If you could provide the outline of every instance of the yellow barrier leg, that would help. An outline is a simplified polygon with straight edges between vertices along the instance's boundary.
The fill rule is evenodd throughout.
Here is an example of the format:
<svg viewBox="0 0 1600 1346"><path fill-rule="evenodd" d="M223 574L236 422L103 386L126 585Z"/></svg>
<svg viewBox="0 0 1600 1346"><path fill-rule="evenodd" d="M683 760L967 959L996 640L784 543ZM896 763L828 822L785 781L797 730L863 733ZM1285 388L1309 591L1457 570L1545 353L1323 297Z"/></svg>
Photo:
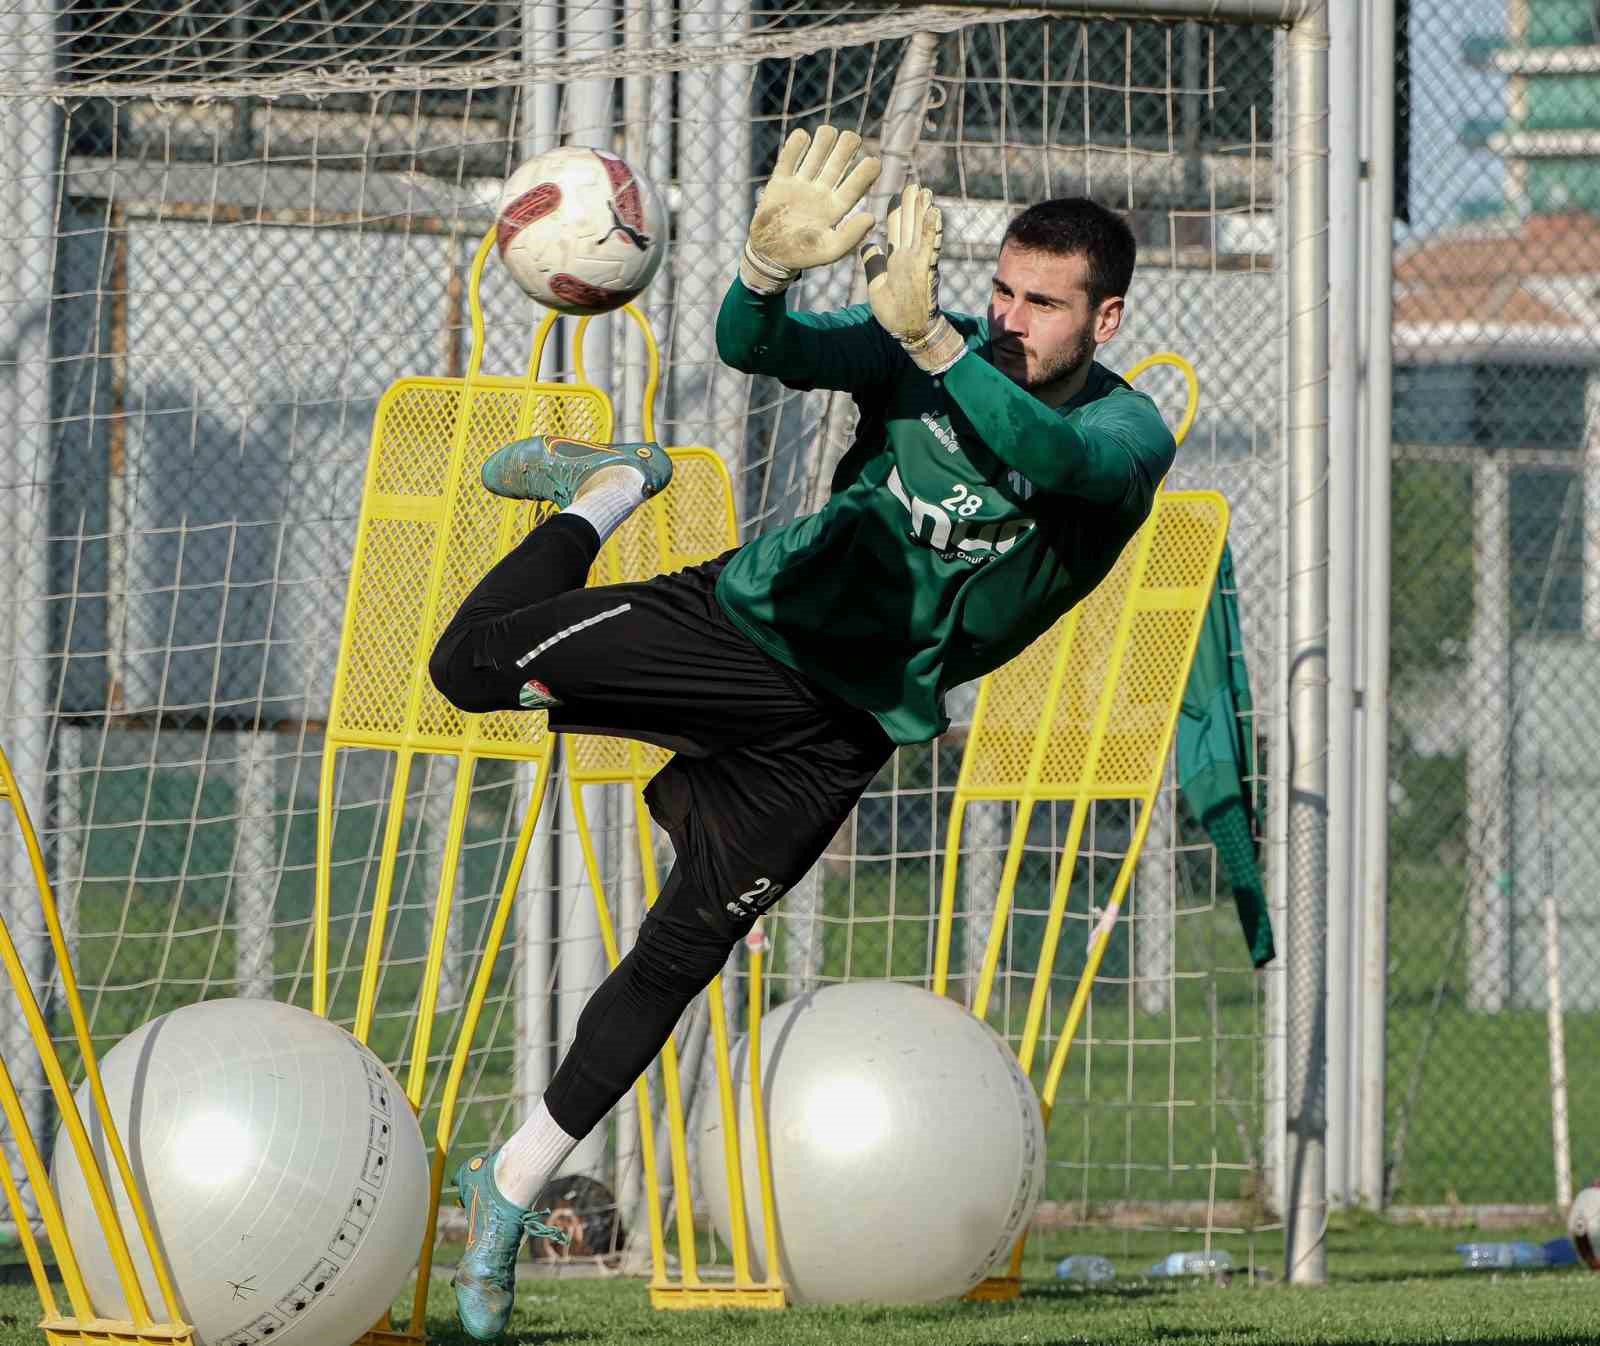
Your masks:
<svg viewBox="0 0 1600 1346"><path fill-rule="evenodd" d="M536 823L541 812L549 776L550 759L547 755L539 764L533 790L490 927L474 982L468 997L441 1100L430 1179L429 1211L424 1245L419 1260L417 1286L410 1331L413 1336L423 1335L427 1295L433 1255L433 1238L443 1187L444 1173L462 1081L481 1014L490 986L526 861Z"/></svg>
<svg viewBox="0 0 1600 1346"><path fill-rule="evenodd" d="M477 757L468 751L458 759L439 888L435 898L429 949L426 960L406 1091L414 1109L420 1108L425 1086L426 1073L442 978L443 963L448 951L449 925L454 905L459 864Z"/></svg>
<svg viewBox="0 0 1600 1346"><path fill-rule="evenodd" d="M947 828L939 914L935 940L935 959L931 987L933 993L942 996L947 993L961 835L967 801L958 795L953 803Z"/></svg>

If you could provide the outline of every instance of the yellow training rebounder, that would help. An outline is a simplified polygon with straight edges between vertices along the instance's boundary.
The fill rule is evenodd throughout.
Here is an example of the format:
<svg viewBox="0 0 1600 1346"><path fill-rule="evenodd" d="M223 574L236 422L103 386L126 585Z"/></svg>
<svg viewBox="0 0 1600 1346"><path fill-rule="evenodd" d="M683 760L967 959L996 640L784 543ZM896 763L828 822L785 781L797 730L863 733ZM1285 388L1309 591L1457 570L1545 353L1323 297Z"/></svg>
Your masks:
<svg viewBox="0 0 1600 1346"><path fill-rule="evenodd" d="M6 756L0 750L0 799L14 815L33 875L75 1041L105 1148L128 1196L137 1227L133 1232L123 1228L104 1172L10 930L0 916L0 958L42 1066L67 1137L78 1159L131 1317L124 1321L101 1317L92 1301L22 1100L4 1061L0 1059L0 1114L5 1118L58 1268L69 1311L63 1312L55 1296L18 1178L5 1158L0 1157L0 1182L43 1308L41 1327L50 1346L130 1346L134 1343L191 1346L194 1332L183 1320L170 1272L136 1184L126 1150L108 1106L82 1000L36 832ZM154 1273L163 1303L154 1308L145 1297L129 1243L135 1236Z"/></svg>
<svg viewBox="0 0 1600 1346"><path fill-rule="evenodd" d="M973 800L1008 800L1019 806L973 1012L987 1013L1031 812L1039 801L1068 800L1075 806L1035 978L1020 1059L1029 1070L1043 1033L1049 983L1087 812L1096 800L1135 800L1140 817L1108 905L1095 928L1091 954L1046 1074L1041 1100L1047 1123L1069 1050L1145 837L1226 534L1229 511L1220 493L1161 492L1149 519L1096 592L1016 659L984 679L955 797L935 950L933 989L946 994L962 816ZM732 1275L708 1283L698 1272L687 1201L678 1200L679 1281L667 1280L648 1091L639 1084L641 1131L654 1253L652 1301L658 1308L783 1307L786 1293L774 1269L782 1265L761 1090L752 1088L751 1107L770 1280L757 1282L751 1275L723 1000L714 986L709 1001L729 1181ZM654 900L656 881L643 805L637 793L666 756L639 745L610 740L605 747L581 748L575 740L574 781L633 785L647 897ZM662 1057L675 1191L686 1193L689 1180L676 1061L670 1042ZM1174 367L1186 382L1187 403L1174 435L1181 443L1195 420L1199 388L1192 366L1179 355L1161 353L1133 367L1129 380L1156 366ZM760 1080L761 940L751 941L748 1079ZM600 885L599 866L579 804L580 833L600 909L603 937L613 966L619 953ZM1008 1298L1018 1293L1021 1243L1013 1253L1012 1276L984 1281L973 1297Z"/></svg>
<svg viewBox="0 0 1600 1346"><path fill-rule="evenodd" d="M982 1019L989 1011L1032 814L1040 802L1068 802L1072 807L1018 1047L1019 1062L1031 1074L1044 1031L1050 984L1085 825L1095 802L1132 800L1138 817L1108 900L1090 935L1088 958L1046 1069L1039 1096L1047 1127L1065 1066L1147 834L1227 533L1229 512L1225 498L1212 491L1159 492L1146 523L1093 594L1018 657L983 680L964 753L948 827L933 980L934 991L947 993L961 835L967 807L975 801L1011 802L1015 810L987 942L970 1009ZM1133 367L1129 380L1157 365L1175 366L1185 379L1189 398L1175 437L1180 444L1194 422L1199 386L1191 365L1180 356L1162 353ZM1013 1298L1018 1292L1023 1239L1013 1251L1009 1276L988 1279L972 1292L973 1298Z"/></svg>
<svg viewBox="0 0 1600 1346"><path fill-rule="evenodd" d="M501 500L484 491L478 475L487 456L510 440L533 434L565 435L593 442L610 442L615 419L608 395L587 381L580 356L588 317L578 321L576 381L542 383L537 376L555 314L540 325L525 374L499 377L480 372L485 336L478 288L495 239L491 229L476 254L470 279L473 348L464 378L404 378L384 394L375 421L320 782L314 923L312 1009L328 1014L332 904L333 807L339 755L354 749L392 753L394 762L353 1027L354 1036L367 1042L376 1013L410 781L419 755L454 759L455 779L420 993L402 1078L413 1107L422 1108L475 764L488 758L524 762L536 769L533 788L462 1013L438 1107L428 1217L410 1326L402 1333L382 1324L367 1342L422 1340L437 1211L465 1072L547 787L554 745L545 714L520 710L473 716L453 708L433 687L426 668L434 643L480 576L548 514L548 507ZM709 558L732 544L732 492L724 464L707 449L668 449L676 465L673 486L634 515L604 548L594 570L595 583L639 576ZM649 360L643 426L651 438L660 360L653 336L639 311L625 310L642 331ZM649 774L649 749L622 744L629 772Z"/></svg>
<svg viewBox="0 0 1600 1346"><path fill-rule="evenodd" d="M652 1258L651 1301L656 1308L743 1307L784 1307L784 1288L774 1274L760 1281L751 1274L732 1078L729 1067L729 1029L719 977L706 991L727 1153L734 1238L732 1280L702 1278L695 1246L685 1109L676 1048L670 1038L661 1054L662 1083L676 1206L676 1279L669 1272L662 1188L656 1160L655 1122L649 1085L642 1077L636 1088ZM737 543L730 479L719 459L707 450L675 451L674 486L663 494L655 531L639 530L628 545L608 549L595 573L599 583L638 580L716 554ZM597 850L583 805L584 785L627 786L647 906L659 895L659 880L643 788L671 755L664 750L627 739L563 735L563 750L575 822L595 900L602 940L609 966L615 968L622 954L604 885ZM757 1095L753 1100L768 1246L777 1247L766 1132ZM761 951L752 944L748 1031L753 1072L759 1066ZM686 492L679 475L687 465L699 470Z"/></svg>

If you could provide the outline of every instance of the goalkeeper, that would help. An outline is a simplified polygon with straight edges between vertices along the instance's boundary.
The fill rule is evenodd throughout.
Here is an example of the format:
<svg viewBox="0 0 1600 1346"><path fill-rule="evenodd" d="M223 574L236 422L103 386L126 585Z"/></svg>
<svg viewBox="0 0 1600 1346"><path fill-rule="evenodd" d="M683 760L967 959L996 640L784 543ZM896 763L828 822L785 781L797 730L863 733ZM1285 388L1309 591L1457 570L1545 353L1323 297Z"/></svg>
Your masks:
<svg viewBox="0 0 1600 1346"><path fill-rule="evenodd" d="M802 271L840 261L864 242L875 221L854 211L879 173L876 160L854 163L860 137L825 127L789 136L763 194L716 328L720 357L737 370L774 376L791 388L849 391L860 409L858 428L823 509L705 564L638 584L583 587L602 543L633 509L669 483L672 463L656 444L602 446L535 437L499 449L484 466L484 483L498 495L551 501L562 507L487 574L442 635L429 665L436 687L463 711L546 708L555 731L625 735L676 751L645 791L650 810L675 845L675 864L632 949L584 1007L572 1045L532 1117L497 1151L463 1164L456 1181L469 1217L467 1248L454 1279L463 1326L481 1340L499 1335L511 1315L516 1252L523 1237L560 1237L531 1207L537 1193L656 1056L682 1012L762 914L811 867L896 746L929 740L947 728L942 695L1010 660L1096 586L1145 519L1176 449L1152 401L1093 360L1097 347L1117 334L1136 254L1133 233L1118 215L1086 199L1048 200L1016 215L1004 234L986 317L944 313L939 304L940 215L926 189L908 188L886 220L884 242L863 249L869 303L831 313L790 312L783 293Z"/></svg>

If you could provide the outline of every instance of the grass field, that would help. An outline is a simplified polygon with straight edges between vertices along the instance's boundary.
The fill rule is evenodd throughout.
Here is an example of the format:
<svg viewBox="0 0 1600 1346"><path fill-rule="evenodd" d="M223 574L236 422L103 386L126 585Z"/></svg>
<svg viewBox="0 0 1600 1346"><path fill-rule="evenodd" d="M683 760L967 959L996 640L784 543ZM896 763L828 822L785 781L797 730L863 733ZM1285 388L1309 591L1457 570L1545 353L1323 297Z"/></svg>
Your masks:
<svg viewBox="0 0 1600 1346"><path fill-rule="evenodd" d="M989 1346L1172 1342L1190 1346L1275 1346L1279 1343L1477 1343L1482 1346L1593 1341L1600 1316L1600 1279L1579 1267L1497 1275L1461 1271L1452 1245L1471 1237L1548 1239L1561 1231L1551 1228L1486 1233L1396 1226L1364 1218L1336 1225L1329 1233L1330 1285L1311 1289L1268 1284L1177 1284L1142 1280L1138 1273L1159 1255L1180 1245L1169 1235L1076 1230L1042 1238L1020 1302L1007 1305L952 1304L921 1307L796 1308L780 1314L740 1312L657 1314L649 1308L644 1284L636 1279L524 1281L509 1341L550 1346L690 1342L710 1344L826 1343L830 1346ZM0 1284L0 1346L22 1346L43 1340L35 1326L39 1306L30 1285ZM1118 1263L1119 1281L1104 1290L1084 1290L1051 1277L1052 1260L1073 1251L1101 1251ZM429 1335L444 1346L467 1346L470 1340L454 1325L450 1290L441 1277L430 1296ZM1257 1262L1275 1273L1281 1269L1281 1246L1268 1237L1255 1243ZM1241 1261L1249 1250L1235 1241L1220 1240Z"/></svg>

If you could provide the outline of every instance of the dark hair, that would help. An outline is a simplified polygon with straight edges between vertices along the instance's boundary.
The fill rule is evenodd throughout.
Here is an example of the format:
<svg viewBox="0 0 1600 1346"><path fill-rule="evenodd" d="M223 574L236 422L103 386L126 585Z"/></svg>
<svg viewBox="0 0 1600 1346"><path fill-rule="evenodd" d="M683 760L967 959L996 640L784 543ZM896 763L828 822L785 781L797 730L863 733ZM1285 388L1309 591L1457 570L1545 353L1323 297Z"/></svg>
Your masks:
<svg viewBox="0 0 1600 1346"><path fill-rule="evenodd" d="M1083 254L1088 262L1087 290L1092 306L1107 298L1125 296L1135 265L1137 244L1127 221L1119 214L1086 197L1052 199L1029 206L1010 221L1002 243L1061 256Z"/></svg>
<svg viewBox="0 0 1600 1346"><path fill-rule="evenodd" d="M626 1241L626 1233L615 1196L604 1183L581 1174L557 1177L546 1183L535 1198L534 1209L545 1210L567 1205L582 1226L587 1256L601 1256L621 1250Z"/></svg>

